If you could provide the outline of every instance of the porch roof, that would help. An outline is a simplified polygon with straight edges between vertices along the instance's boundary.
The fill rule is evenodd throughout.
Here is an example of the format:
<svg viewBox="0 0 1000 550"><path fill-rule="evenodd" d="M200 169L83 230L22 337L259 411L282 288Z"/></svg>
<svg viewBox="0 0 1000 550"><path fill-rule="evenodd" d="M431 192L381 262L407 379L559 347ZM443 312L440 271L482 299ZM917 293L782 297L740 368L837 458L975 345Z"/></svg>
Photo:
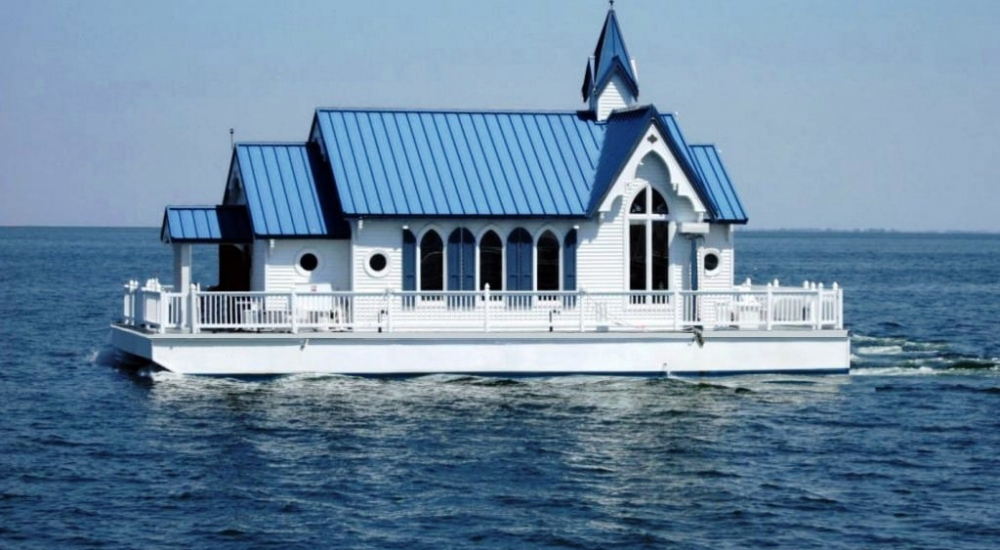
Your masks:
<svg viewBox="0 0 1000 550"><path fill-rule="evenodd" d="M161 241L168 243L249 243L254 238L246 206L240 205L232 206L168 206L165 211L161 231Z"/></svg>

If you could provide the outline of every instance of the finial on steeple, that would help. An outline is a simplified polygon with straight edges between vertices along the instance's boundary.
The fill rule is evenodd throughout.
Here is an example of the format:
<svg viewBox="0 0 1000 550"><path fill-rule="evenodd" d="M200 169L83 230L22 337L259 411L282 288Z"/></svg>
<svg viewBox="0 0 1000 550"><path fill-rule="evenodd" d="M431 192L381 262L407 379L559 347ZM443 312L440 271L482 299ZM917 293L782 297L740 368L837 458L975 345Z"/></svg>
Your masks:
<svg viewBox="0 0 1000 550"><path fill-rule="evenodd" d="M614 7L614 0L609 0L610 9L613 9Z"/></svg>

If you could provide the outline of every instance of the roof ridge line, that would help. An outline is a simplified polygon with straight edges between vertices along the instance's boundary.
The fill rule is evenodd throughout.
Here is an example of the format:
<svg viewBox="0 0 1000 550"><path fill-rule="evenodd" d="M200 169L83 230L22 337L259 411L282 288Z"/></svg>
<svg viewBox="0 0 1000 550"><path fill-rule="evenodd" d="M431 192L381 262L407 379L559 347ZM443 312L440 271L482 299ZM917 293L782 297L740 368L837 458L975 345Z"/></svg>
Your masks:
<svg viewBox="0 0 1000 550"><path fill-rule="evenodd" d="M305 146L310 143L307 141L239 141L234 143L234 147L247 146Z"/></svg>
<svg viewBox="0 0 1000 550"><path fill-rule="evenodd" d="M400 107L396 108L390 107L331 107L317 107L315 112L373 112L396 113L428 113L451 114L544 114L575 115L587 111L577 109L573 110L551 109L516 109L494 108L479 109L471 108L464 109L460 108L412 108Z"/></svg>

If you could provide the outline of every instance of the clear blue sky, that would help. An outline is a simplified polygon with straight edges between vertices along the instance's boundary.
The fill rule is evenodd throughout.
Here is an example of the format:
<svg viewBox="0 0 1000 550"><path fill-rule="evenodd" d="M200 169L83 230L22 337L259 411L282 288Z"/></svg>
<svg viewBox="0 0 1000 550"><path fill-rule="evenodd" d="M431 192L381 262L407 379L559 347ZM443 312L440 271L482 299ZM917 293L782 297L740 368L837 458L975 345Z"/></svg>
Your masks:
<svg viewBox="0 0 1000 550"><path fill-rule="evenodd" d="M5 1L0 29L0 225L159 225L165 204L214 204L220 201L230 157L228 128L235 127L238 140L305 140L316 106L577 109L584 62L593 49L608 5L603 0L527 1L500 0L210 1ZM906 230L1000 230L1000 0L618 0L616 8L630 52L637 59L642 101L677 113L688 140L718 144L756 228L886 228Z"/></svg>

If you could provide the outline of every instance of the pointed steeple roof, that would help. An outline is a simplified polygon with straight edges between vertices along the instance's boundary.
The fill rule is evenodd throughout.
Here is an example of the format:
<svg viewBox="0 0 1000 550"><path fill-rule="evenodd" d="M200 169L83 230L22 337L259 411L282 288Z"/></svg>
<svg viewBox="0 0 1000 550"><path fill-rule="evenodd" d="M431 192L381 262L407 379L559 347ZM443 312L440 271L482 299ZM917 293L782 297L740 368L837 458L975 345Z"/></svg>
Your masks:
<svg viewBox="0 0 1000 550"><path fill-rule="evenodd" d="M624 81L635 98L639 95L637 76L632 67L631 62L613 6L609 10L593 56L593 73L588 63L584 84L584 101L588 100L592 91L600 88L617 72Z"/></svg>

